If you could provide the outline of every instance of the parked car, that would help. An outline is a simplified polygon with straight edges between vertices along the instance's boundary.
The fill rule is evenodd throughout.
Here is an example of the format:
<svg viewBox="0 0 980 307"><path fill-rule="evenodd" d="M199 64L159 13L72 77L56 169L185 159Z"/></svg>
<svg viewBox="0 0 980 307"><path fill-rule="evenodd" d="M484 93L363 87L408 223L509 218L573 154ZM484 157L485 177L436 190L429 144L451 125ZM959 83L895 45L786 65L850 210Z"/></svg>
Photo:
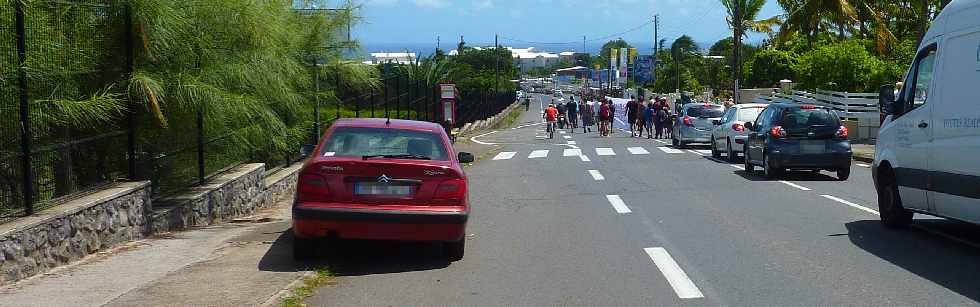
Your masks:
<svg viewBox="0 0 980 307"><path fill-rule="evenodd" d="M444 252L450 259L457 260L463 257L465 246L464 234L470 209L468 201L467 178L459 164L473 162L473 155L462 152L455 154L449 138L442 127L434 123L403 120L365 119L341 119L331 125L316 148L305 147L303 152L311 155L299 174L295 199L293 206L294 255L299 259L311 258L322 238L424 241L444 242Z"/></svg>
<svg viewBox="0 0 980 307"><path fill-rule="evenodd" d="M977 87L980 83L980 14L980 1L952 1L935 20L932 27L923 38L896 99L895 86L883 86L880 93L880 106L886 116L879 130L872 173L877 191L881 223L889 227L903 226L910 223L915 212L980 224L980 124L980 107L977 103Z"/></svg>
<svg viewBox="0 0 980 307"><path fill-rule="evenodd" d="M720 119L713 122L715 126L711 134L712 144L711 149L713 157L720 158L722 152L726 154L728 160L734 162L738 153L742 153L744 149L744 144L748 137L748 133L744 126L745 122L754 122L758 116L767 105L765 104L739 104L731 107Z"/></svg>
<svg viewBox="0 0 980 307"><path fill-rule="evenodd" d="M720 105L695 103L691 103L681 106L673 125L673 131L672 142L674 147L684 147L691 143L711 143L711 132L714 127L713 121L720 119L724 112L724 107Z"/></svg>
<svg viewBox="0 0 980 307"><path fill-rule="evenodd" d="M835 171L840 181L849 179L852 154L851 144L848 140L848 130L834 112L827 108L810 105L789 104L779 103L767 106L754 122L746 122L744 127L750 131L747 139L744 160L746 172L752 172L756 165L762 166L767 178L777 178L785 170Z"/></svg>

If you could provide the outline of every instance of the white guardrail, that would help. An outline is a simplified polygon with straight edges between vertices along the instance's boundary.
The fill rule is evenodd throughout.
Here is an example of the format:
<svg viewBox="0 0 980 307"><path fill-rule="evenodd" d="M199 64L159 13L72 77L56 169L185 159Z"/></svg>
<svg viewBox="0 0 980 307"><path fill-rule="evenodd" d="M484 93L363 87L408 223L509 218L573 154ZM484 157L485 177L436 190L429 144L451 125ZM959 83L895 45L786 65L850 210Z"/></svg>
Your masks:
<svg viewBox="0 0 980 307"><path fill-rule="evenodd" d="M879 120L878 93L856 93L838 92L818 90L814 93L803 91L793 91L792 94L788 94L777 92L770 96L760 96L753 100L753 103L792 103L816 105L830 108L834 110L840 118L862 121L873 120L876 124Z"/></svg>

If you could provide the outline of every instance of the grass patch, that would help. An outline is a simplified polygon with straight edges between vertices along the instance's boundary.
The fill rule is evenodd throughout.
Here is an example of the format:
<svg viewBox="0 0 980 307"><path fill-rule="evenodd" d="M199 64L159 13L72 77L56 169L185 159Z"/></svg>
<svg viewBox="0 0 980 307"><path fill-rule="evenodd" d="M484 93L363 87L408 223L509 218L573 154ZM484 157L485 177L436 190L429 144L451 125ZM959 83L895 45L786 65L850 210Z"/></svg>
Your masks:
<svg viewBox="0 0 980 307"><path fill-rule="evenodd" d="M519 118L523 113L522 106L518 106L513 109L509 114L507 114L505 118L492 128L494 129L498 129L511 127Z"/></svg>
<svg viewBox="0 0 980 307"><path fill-rule="evenodd" d="M303 285L297 288L293 289L290 295L282 299L280 306L285 307L304 307L308 305L303 302L312 295L314 290L319 287L325 285L330 285L334 284L334 275L326 268L317 268L315 272L314 276L305 278L303 281Z"/></svg>

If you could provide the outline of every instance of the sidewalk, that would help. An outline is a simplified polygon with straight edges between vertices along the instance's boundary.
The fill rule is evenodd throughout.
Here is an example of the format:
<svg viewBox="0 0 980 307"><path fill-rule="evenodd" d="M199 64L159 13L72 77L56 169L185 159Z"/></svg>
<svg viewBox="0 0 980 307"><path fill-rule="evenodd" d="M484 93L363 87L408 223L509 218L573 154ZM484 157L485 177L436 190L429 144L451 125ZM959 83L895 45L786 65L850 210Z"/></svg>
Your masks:
<svg viewBox="0 0 980 307"><path fill-rule="evenodd" d="M289 208L290 199L258 213L250 219L241 219L234 223L218 225L183 232L162 235L149 239L134 242L86 258L78 263L56 269L48 273L0 288L0 306L254 306L263 304L292 282L304 275L305 271L293 262L291 255Z"/></svg>
<svg viewBox="0 0 980 307"><path fill-rule="evenodd" d="M868 163L873 163L875 152L875 145L869 144L852 144L853 159L857 161Z"/></svg>

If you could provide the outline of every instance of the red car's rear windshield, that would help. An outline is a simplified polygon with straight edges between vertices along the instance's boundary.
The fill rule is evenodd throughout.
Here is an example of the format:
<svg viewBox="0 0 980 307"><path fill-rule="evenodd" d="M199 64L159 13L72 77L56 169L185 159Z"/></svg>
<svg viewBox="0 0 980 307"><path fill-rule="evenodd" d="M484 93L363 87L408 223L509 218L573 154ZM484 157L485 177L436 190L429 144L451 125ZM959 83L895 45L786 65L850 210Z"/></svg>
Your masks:
<svg viewBox="0 0 980 307"><path fill-rule="evenodd" d="M788 108L784 110L781 118L780 125L785 129L805 129L815 127L832 127L836 130L840 125L839 121L836 115L827 110L822 108L808 109L796 107L797 108Z"/></svg>
<svg viewBox="0 0 980 307"><path fill-rule="evenodd" d="M439 135L429 132L387 128L362 128L347 127L336 129L324 145L323 156L359 157L370 156L390 156L413 155L425 156L431 160L444 161L448 160L448 154Z"/></svg>

